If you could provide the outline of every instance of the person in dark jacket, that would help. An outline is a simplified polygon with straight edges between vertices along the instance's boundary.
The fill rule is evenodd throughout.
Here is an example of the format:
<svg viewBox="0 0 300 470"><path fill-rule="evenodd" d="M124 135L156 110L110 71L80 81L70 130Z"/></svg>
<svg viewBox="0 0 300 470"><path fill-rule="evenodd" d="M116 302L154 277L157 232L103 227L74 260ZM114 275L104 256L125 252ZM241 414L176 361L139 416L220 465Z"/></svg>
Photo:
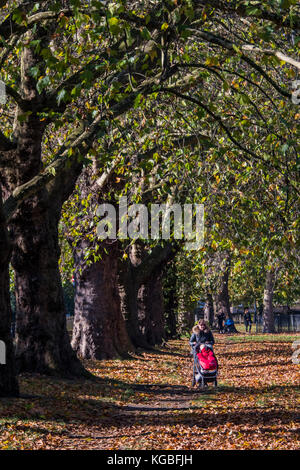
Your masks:
<svg viewBox="0 0 300 470"><path fill-rule="evenodd" d="M244 322L246 330L247 333L249 328L249 333L251 333L251 328L252 324L251 315L248 308L246 307L244 311Z"/></svg>
<svg viewBox="0 0 300 470"><path fill-rule="evenodd" d="M200 320L197 325L193 327L193 332L189 341L189 345L190 344L192 348L197 344L204 344L208 345L212 347L215 342L214 339L213 335L211 331L207 325L203 320Z"/></svg>
<svg viewBox="0 0 300 470"><path fill-rule="evenodd" d="M217 317L219 333L224 333L224 322L226 317L223 311L220 311L217 315Z"/></svg>

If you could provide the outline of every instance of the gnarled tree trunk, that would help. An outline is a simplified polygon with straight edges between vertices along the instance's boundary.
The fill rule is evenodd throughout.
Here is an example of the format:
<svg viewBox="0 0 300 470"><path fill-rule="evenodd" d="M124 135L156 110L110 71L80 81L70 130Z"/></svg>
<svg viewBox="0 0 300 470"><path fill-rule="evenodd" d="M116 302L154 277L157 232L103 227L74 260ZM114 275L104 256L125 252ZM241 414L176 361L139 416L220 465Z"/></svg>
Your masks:
<svg viewBox="0 0 300 470"><path fill-rule="evenodd" d="M127 330L131 341L136 348L150 349L151 347L147 340L143 331L140 327L139 316L139 309L140 309L138 297L139 297L139 290L141 286L141 282L137 277L135 271L136 267L142 263L140 247L138 244L134 244L130 251L130 258L124 262L120 267L118 279L119 291L122 313L126 321Z"/></svg>
<svg viewBox="0 0 300 470"><path fill-rule="evenodd" d="M87 246L81 242L74 251L74 256L76 269L75 280L75 312L72 345L79 356L85 359L108 359L128 356L134 349L127 332L124 318L121 311L117 280L118 272L118 243L116 239L113 243L102 242L108 254L102 251L102 259L88 265L84 259L84 253Z"/></svg>
<svg viewBox="0 0 300 470"><path fill-rule="evenodd" d="M87 374L70 346L70 341L66 328L65 309L61 282L58 265L59 258L58 225L62 205L72 191L83 164L74 159L67 170L61 173L54 183L22 203L11 220L10 229L13 241L12 264L15 271L16 289L16 350L17 360L20 370L34 372L66 376ZM36 54L33 47L26 47L22 50L21 61L21 91L22 97L30 107L31 112L24 117L24 109L18 107L15 121L14 134L16 149L10 153L10 163L1 176L1 183L7 199L17 186L23 185L39 174L43 167L41 153L43 136L48 122L41 119L39 113L43 103L44 95L38 93L35 80L32 76L30 69L40 63L41 57ZM40 37L44 38L43 30ZM17 118L22 115L22 119Z"/></svg>
<svg viewBox="0 0 300 470"><path fill-rule="evenodd" d="M138 314L139 326L146 340L151 346L160 345L163 341L165 337L165 333L164 310L161 275L155 271L144 285L140 286L138 293Z"/></svg>
<svg viewBox="0 0 300 470"><path fill-rule="evenodd" d="M86 375L83 368L72 349L66 327L66 315L61 281L58 264L60 254L57 229L58 223L58 214L46 210L39 204L31 200L23 204L22 208L12 223L13 234L16 241L13 252L12 263L15 270L16 302L16 353L17 363L20 370L52 375L73 376Z"/></svg>
<svg viewBox="0 0 300 470"><path fill-rule="evenodd" d="M169 244L162 246L157 245L149 254L141 243L135 243L132 248L130 254L130 259L125 263L121 269L119 279L119 286L121 298L121 307L127 322L127 327L131 340L135 346L147 349L151 347L149 340L161 342L164 335L161 327L164 323L163 314L163 301L161 279L162 270L164 265L175 256L176 250ZM152 327L157 329L152 338L149 331Z"/></svg>
<svg viewBox="0 0 300 470"><path fill-rule="evenodd" d="M10 254L10 250L4 217L2 211L2 199L0 195L0 397L9 397L18 396L19 392L15 369L14 350L11 335L11 315L9 289L9 279L8 266Z"/></svg>

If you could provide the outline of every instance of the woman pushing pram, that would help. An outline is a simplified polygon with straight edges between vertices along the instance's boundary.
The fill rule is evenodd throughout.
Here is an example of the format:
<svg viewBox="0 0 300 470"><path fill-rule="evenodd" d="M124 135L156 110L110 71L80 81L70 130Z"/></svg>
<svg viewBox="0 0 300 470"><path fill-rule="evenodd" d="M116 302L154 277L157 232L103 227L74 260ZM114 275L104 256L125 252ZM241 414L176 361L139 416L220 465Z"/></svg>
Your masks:
<svg viewBox="0 0 300 470"><path fill-rule="evenodd" d="M208 346L212 348L214 343L215 343L213 335L211 331L207 325L204 320L200 320L197 325L193 327L192 332L193 332L189 341L190 346L191 344L192 351L193 353L193 347L197 344L203 344Z"/></svg>
<svg viewBox="0 0 300 470"><path fill-rule="evenodd" d="M193 333L189 342L192 348L192 352L194 361L193 372L193 377L192 386L197 385L201 388L204 388L209 382L213 382L216 387L217 385L218 362L213 350L214 338L212 332L202 319L193 329Z"/></svg>

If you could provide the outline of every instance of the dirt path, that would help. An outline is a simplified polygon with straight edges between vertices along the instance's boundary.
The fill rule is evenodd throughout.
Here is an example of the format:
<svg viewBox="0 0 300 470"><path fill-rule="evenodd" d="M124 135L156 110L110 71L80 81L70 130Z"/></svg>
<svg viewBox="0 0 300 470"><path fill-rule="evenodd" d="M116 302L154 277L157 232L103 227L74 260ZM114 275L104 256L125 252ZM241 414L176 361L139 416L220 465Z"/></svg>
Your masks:
<svg viewBox="0 0 300 470"><path fill-rule="evenodd" d="M192 360L189 356L186 341L173 341L165 348L153 353L145 353L134 360L93 362L87 364L98 378L95 382L69 382L39 377L24 376L22 380L22 391L36 397L12 401L4 406L4 401L0 402L1 421L0 448L36 448L125 450L146 449L300 449L299 366L291 364L291 344L280 342L244 342L227 345L220 336L215 350L220 364L219 388L212 387L203 392L191 387L192 369Z"/></svg>

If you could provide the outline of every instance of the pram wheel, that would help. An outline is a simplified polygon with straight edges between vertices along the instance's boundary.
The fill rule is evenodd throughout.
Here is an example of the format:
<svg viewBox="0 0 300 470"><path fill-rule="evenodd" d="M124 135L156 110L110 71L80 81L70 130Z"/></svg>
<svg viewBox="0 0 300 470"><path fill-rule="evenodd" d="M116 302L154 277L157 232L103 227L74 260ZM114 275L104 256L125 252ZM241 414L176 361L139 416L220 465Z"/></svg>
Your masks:
<svg viewBox="0 0 300 470"><path fill-rule="evenodd" d="M203 378L199 381L199 387L202 391L205 387L205 384Z"/></svg>
<svg viewBox="0 0 300 470"><path fill-rule="evenodd" d="M193 388L196 384L195 378L193 378L192 382L192 386Z"/></svg>

